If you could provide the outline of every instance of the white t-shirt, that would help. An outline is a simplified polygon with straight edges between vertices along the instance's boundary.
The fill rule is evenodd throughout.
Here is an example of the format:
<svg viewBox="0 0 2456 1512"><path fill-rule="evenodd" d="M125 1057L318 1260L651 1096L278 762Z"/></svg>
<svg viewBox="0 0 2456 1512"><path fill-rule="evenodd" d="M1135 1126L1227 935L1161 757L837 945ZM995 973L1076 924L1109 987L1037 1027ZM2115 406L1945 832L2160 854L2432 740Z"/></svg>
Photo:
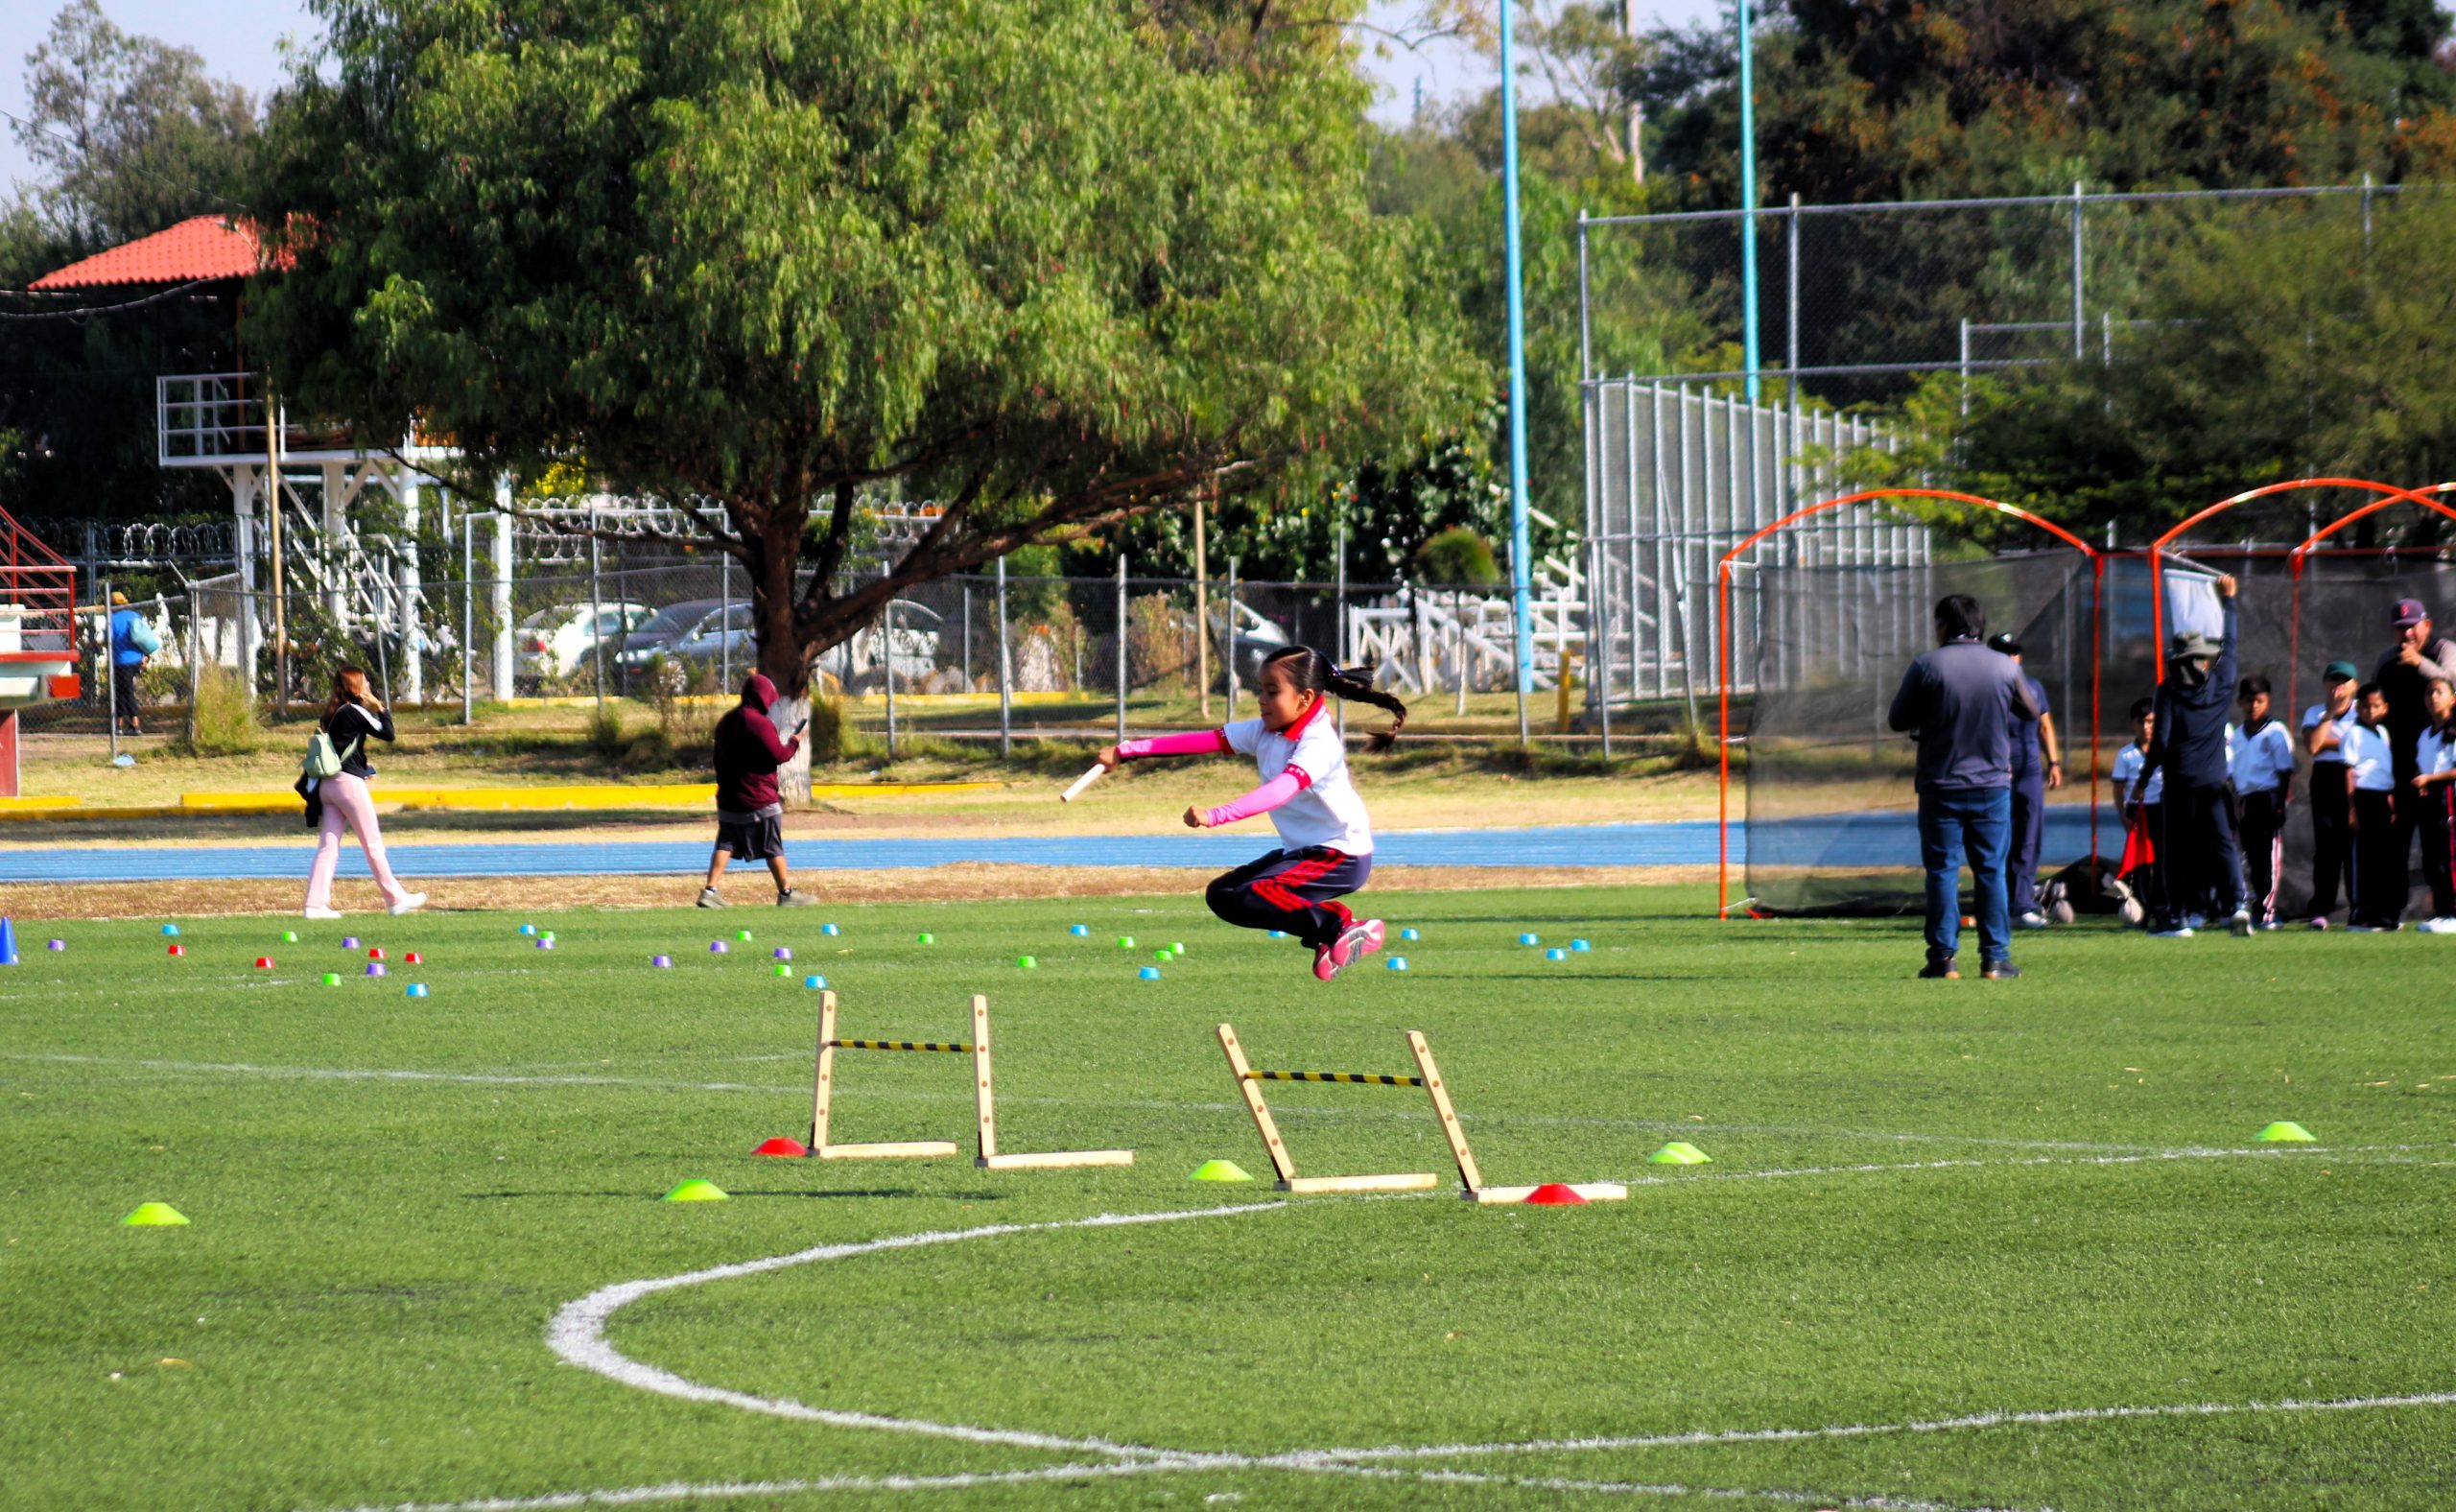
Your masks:
<svg viewBox="0 0 2456 1512"><path fill-rule="evenodd" d="M2456 735L2443 734L2437 726L2425 727L2419 738L2417 748L2418 771L2423 774L2442 773L2456 770Z"/></svg>
<svg viewBox="0 0 2456 1512"><path fill-rule="evenodd" d="M2340 723L2341 748L2346 762L2353 774L2355 791L2392 792L2395 787L2392 742L2388 731L2355 722Z"/></svg>
<svg viewBox="0 0 2456 1512"><path fill-rule="evenodd" d="M2114 758L2112 774L2118 804L2130 804L2133 782L2138 779L2145 762L2145 754L2137 744L2126 744ZM2163 768L2151 772L2140 801L2144 804L2157 804L2162 802L2163 787Z"/></svg>
<svg viewBox="0 0 2456 1512"><path fill-rule="evenodd" d="M2301 728L2306 734L2324 723L2329 722L2326 703L2310 705L2302 717ZM2344 759L2340 748L2326 747L2313 758L2314 764L2341 763ZM2340 738L2344 729L2350 728L2355 721L2352 712L2350 707L2338 723Z"/></svg>
<svg viewBox="0 0 2456 1512"><path fill-rule="evenodd" d="M2234 744L2230 768L2237 792L2242 793L2273 791L2294 775L2296 765L2292 741L2281 721L2271 720L2255 735L2239 735Z"/></svg>
<svg viewBox="0 0 2456 1512"><path fill-rule="evenodd" d="M1304 790L1270 815L1285 852L1323 845L1351 856L1370 856L1374 846L1368 815L1350 779L1344 746L1325 697L1286 732L1268 732L1260 719L1238 721L1223 726L1221 734L1231 749L1255 757L1259 775L1266 782L1291 769L1306 783Z"/></svg>

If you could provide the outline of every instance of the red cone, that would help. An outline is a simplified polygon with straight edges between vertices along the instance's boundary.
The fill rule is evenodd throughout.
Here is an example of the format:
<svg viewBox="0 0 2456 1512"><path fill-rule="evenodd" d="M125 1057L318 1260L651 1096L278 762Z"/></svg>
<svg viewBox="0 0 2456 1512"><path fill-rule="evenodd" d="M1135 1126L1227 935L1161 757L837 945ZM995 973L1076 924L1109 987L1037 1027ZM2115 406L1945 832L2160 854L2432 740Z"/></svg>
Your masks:
<svg viewBox="0 0 2456 1512"><path fill-rule="evenodd" d="M185 953L183 944L174 943L167 948L167 954L171 957L183 957Z"/></svg>
<svg viewBox="0 0 2456 1512"><path fill-rule="evenodd" d="M1547 1183L1538 1186L1524 1200L1527 1205L1585 1205L1587 1200L1569 1185L1557 1183Z"/></svg>
<svg viewBox="0 0 2456 1512"><path fill-rule="evenodd" d="M272 969L275 966L272 958L268 957L261 957L256 958L254 964L257 969Z"/></svg>
<svg viewBox="0 0 2456 1512"><path fill-rule="evenodd" d="M381 960L385 958L384 952L380 947L368 949L367 957L371 960Z"/></svg>
<svg viewBox="0 0 2456 1512"><path fill-rule="evenodd" d="M757 1147L753 1153L760 1156L800 1157L808 1155L807 1147L797 1141L788 1137L776 1137L767 1141Z"/></svg>
<svg viewBox="0 0 2456 1512"><path fill-rule="evenodd" d="M422 963L422 957L418 952L409 952L404 958L405 963L413 965Z"/></svg>

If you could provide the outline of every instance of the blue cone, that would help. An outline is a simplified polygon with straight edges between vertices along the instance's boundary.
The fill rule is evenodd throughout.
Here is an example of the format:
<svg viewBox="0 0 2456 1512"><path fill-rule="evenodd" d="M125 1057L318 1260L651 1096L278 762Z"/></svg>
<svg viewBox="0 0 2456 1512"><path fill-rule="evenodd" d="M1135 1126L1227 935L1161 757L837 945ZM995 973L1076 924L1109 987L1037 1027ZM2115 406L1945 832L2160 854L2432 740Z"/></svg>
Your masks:
<svg viewBox="0 0 2456 1512"><path fill-rule="evenodd" d="M0 915L0 965L14 965L20 963L12 918Z"/></svg>

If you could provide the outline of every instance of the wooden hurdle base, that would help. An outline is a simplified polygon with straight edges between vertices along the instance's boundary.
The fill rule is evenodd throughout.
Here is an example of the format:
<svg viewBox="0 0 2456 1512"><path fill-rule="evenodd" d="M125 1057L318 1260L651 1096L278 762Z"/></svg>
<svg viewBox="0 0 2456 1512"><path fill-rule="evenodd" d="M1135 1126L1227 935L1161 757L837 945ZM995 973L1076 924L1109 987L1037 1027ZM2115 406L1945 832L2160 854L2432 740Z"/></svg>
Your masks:
<svg viewBox="0 0 2456 1512"><path fill-rule="evenodd" d="M1538 1188L1532 1185L1474 1188L1461 1193L1469 1200L1480 1205L1523 1204ZM1587 1202L1627 1200L1628 1193L1625 1185L1612 1182L1562 1183Z"/></svg>
<svg viewBox="0 0 2456 1512"><path fill-rule="evenodd" d="M1119 1149L1001 1153L998 1148L990 1028L986 996L977 994L972 997L973 1043L978 1127L977 1168L995 1170L1132 1166L1135 1153L1130 1149Z"/></svg>
<svg viewBox="0 0 2456 1512"><path fill-rule="evenodd" d="M1257 1071L1251 1066L1231 1025L1220 1024L1216 1032L1240 1091L1274 1167L1277 1190L1295 1194L1310 1194L1431 1190L1439 1178L1429 1172L1322 1176L1300 1176L1259 1087L1263 1081L1281 1081L1423 1087L1429 1095L1468 1193L1481 1186L1480 1174L1424 1034L1408 1030L1406 1038L1420 1074L1414 1076L1358 1073Z"/></svg>
<svg viewBox="0 0 2456 1512"><path fill-rule="evenodd" d="M1001 1153L997 1149L993 1078L986 998L976 994L972 1000L974 1037L971 1043L850 1040L838 1037L838 999L831 989L821 994L809 1155L823 1160L932 1158L957 1154L958 1146L949 1140L829 1144L835 1056L839 1050L971 1054L974 1060L979 1139L978 1167L989 1169L1018 1169L1132 1165L1131 1149Z"/></svg>

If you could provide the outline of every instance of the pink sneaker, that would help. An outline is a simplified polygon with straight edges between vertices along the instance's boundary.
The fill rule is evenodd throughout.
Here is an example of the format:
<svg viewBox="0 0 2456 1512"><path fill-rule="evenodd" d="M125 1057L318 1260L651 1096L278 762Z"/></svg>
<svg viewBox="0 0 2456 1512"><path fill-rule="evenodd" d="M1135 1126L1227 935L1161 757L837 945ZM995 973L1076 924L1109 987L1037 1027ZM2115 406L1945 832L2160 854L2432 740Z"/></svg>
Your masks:
<svg viewBox="0 0 2456 1512"><path fill-rule="evenodd" d="M1318 980L1326 982L1334 979L1341 970L1365 955L1381 949L1384 936L1384 926L1381 920L1375 919L1350 926L1334 943L1316 947L1313 973Z"/></svg>

